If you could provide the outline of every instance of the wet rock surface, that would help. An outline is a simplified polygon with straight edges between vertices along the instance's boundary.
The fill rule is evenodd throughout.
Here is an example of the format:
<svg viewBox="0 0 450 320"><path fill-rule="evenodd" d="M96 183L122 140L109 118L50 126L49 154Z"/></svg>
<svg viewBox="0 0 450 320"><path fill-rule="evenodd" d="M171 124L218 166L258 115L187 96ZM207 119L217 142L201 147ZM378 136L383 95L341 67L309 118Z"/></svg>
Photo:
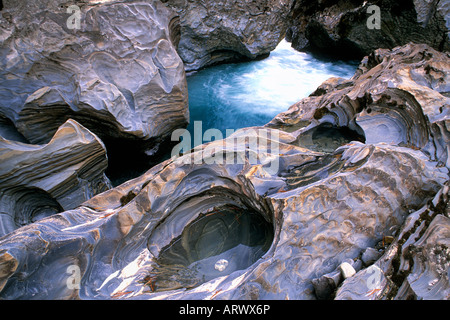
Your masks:
<svg viewBox="0 0 450 320"><path fill-rule="evenodd" d="M291 7L294 1L290 0L270 0L242 1L228 0L219 2L210 0L193 1L183 0L163 0L165 4L175 10L179 16L180 27L177 31L179 35L178 53L185 63L186 71L193 71L212 64L246 60L266 56L275 48L284 36L286 30Z"/></svg>
<svg viewBox="0 0 450 320"><path fill-rule="evenodd" d="M354 300L387 299L402 299L448 300L450 296L450 284L448 269L450 265L449 244L450 226L449 211L449 185L447 184L423 207L409 215L399 235L392 244L387 245L384 255L371 265L343 283L337 292L336 299Z"/></svg>

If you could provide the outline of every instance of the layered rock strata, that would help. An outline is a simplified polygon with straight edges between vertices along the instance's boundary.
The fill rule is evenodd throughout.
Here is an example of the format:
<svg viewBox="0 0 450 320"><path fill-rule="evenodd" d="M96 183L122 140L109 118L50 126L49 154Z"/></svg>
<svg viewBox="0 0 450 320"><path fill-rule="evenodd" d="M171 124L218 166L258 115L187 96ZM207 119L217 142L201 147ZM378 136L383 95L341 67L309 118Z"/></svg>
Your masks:
<svg viewBox="0 0 450 320"><path fill-rule="evenodd" d="M71 8L65 1L49 0L32 3L25 1L5 1L0 17L1 32L0 45L0 113L14 124L22 135L31 143L47 143L62 124L71 117L96 134L109 145L114 145L113 139L147 141L146 148L155 150L163 140L169 136L174 129L186 126L189 120L186 79L183 65L172 42L174 13L158 1L115 1L81 2Z"/></svg>
<svg viewBox="0 0 450 320"><path fill-rule="evenodd" d="M336 269L344 260L358 257L361 251L373 246L387 234L395 235L410 211L418 209L437 192L446 179L448 170L439 168L418 150L380 144L365 145L357 142L343 146L330 154L314 152L293 145L294 137L281 131L261 129L238 131L228 139L243 137L274 140L277 144L263 150L250 143L234 144L230 141L219 141L203 146L195 152L169 160L155 167L141 177L91 199L80 207L39 221L15 231L0 241L3 289L0 296L7 299L25 298L140 299L156 298L235 299L310 299L315 298L312 279ZM162 266L158 263L168 248L178 240L187 226L205 217L210 217L213 224L220 224L225 217L218 209L224 206L240 208L233 219L237 228L243 222L240 211L251 211L272 226L273 234L266 252L250 266L240 269L236 263L242 257L222 252L202 260L190 260L195 264ZM187 259L203 250L204 231L187 235L190 251L178 252ZM234 267L227 273L216 272L215 277L205 283L195 283L197 273L213 275L214 267L223 257ZM66 270L79 267L79 287L67 286L71 276ZM234 163L205 163L224 156L234 156ZM232 233L232 224L224 224L220 234ZM24 281L39 286L30 291L21 285ZM221 237L214 237L214 246L222 247ZM52 273L51 281L41 282L37 280ZM173 278L174 269L185 277ZM309 166L308 175L298 172ZM29 246L44 249L29 252ZM30 275L19 281L19 274ZM196 159L204 159L197 165Z"/></svg>
<svg viewBox="0 0 450 320"><path fill-rule="evenodd" d="M48 144L40 145L27 144L10 140L0 137L0 194L0 235L4 235L20 227L54 214L75 208L93 196L111 188L111 184L105 174L107 163L106 149L99 138L73 120L69 120L59 127L53 138Z"/></svg>
<svg viewBox="0 0 450 320"><path fill-rule="evenodd" d="M393 299L448 300L450 296L450 282L448 272L450 265L450 247L449 188L448 184L439 191L437 195L424 206L417 211L409 215L398 237L387 247L383 256L348 280L344 281L337 291L336 300L355 300Z"/></svg>
<svg viewBox="0 0 450 320"><path fill-rule="evenodd" d="M216 140L162 162L141 176L92 198L77 208L48 217L16 230L0 239L0 297L6 299L266 299L320 299L320 279L325 276L337 282L349 283L378 258L367 249L400 241L406 253L393 260L393 272L380 280L383 289L393 280L399 288L388 297L405 297L412 290L420 297L425 297L424 283L438 275L443 277L447 266L446 236L447 200L439 195L448 193L444 186L449 179L448 162L448 56L423 45L409 45L391 50L380 50L365 59L351 80L333 78L321 85L313 95L296 104L264 127L244 128L223 140ZM430 296L443 297L449 288L448 282L439 280L434 283L439 290ZM426 221L437 219L420 227L412 219L417 216ZM435 255L429 264L418 261L429 254ZM417 241L415 251L405 243ZM420 214L409 214L422 211L430 215L429 219ZM386 251L385 260L396 256ZM406 238L414 232L420 233L413 239ZM412 223L415 229L406 233ZM365 265L358 261L364 257Z"/></svg>

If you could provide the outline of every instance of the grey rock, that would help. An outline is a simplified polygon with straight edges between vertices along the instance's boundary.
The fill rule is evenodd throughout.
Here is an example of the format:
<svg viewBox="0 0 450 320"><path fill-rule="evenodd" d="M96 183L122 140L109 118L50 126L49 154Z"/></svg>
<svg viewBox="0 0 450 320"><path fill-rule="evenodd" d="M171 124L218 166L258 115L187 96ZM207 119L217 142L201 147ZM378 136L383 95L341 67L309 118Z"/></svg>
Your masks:
<svg viewBox="0 0 450 320"><path fill-rule="evenodd" d="M253 59L268 55L284 37L289 19L290 11L294 1L290 0L285 1L275 0L240 1L232 0L219 1L207 0L195 1L179 0L164 0L163 2L178 13L180 26L179 35L178 53L184 62L188 72L193 71L212 64Z"/></svg>
<svg viewBox="0 0 450 320"><path fill-rule="evenodd" d="M449 54L439 52L425 45L408 44L391 50L381 49L364 58L352 79L346 80L332 77L323 84L309 97L291 106L289 110L276 116L267 126L291 132L299 137L298 143L310 148L314 146L299 138L314 135L315 130L325 125L337 128L346 127L353 131L357 140L369 143L384 143L420 149L441 165L450 167L448 119L450 102L448 90L450 63Z"/></svg>
<svg viewBox="0 0 450 320"><path fill-rule="evenodd" d="M225 147L222 141L215 141L190 154L169 160L153 168L143 176L93 198L78 208L42 220L17 230L0 240L3 261L11 268L1 273L5 286L1 294L2 298L31 298L32 292L39 292L34 298L65 298L74 296L84 299L135 298L205 299L210 298L227 299L270 298L315 299L311 280L336 269L342 260L357 258L361 250L376 243L393 226L401 225L408 213L402 208L420 205L425 199L415 196L416 190L428 190L432 194L447 178L447 170L439 169L419 151L380 144L369 146L358 144L343 146L333 155L342 168L317 181L299 185L287 183L288 179L269 174L268 166L273 160L273 154L260 152L258 163L252 165L247 161L243 164L195 164L191 161L202 155L204 160L220 151L235 154L249 148L239 144ZM222 205L231 205L256 212L272 226L275 233L268 251L251 266L186 290L182 289L165 290L167 282L160 282L170 270L155 265L155 260L183 231L188 224L204 215L212 214L215 208ZM320 155L287 143L294 140L292 136L280 133L280 154L296 155L306 163ZM79 291L66 287L67 269L72 265L78 266L82 277ZM264 196L252 186L271 185L274 180L285 181L284 190L273 190ZM39 286L31 292L20 286L13 274L29 274L29 278L22 280ZM411 168L406 189L397 190L406 178L398 168L404 165ZM140 190L130 202L121 205L121 199L132 190ZM45 252L38 251L30 252L27 247L42 247L46 243L50 243ZM364 162L352 163L350 155L366 156ZM54 274L52 281L34 282L50 272ZM361 187L361 179L376 182ZM22 264L23 259L32 259L36 264ZM190 288L192 277L185 279L185 286ZM235 135L243 135L247 130L240 130ZM379 176L390 177L383 183ZM33 237L39 229L41 237ZM27 239L25 243L17 240L23 237ZM198 241L193 233L191 241ZM106 238L95 236L107 234ZM367 205L376 201L377 205ZM45 232L50 227L53 232ZM293 173L290 177L298 179Z"/></svg>
<svg viewBox="0 0 450 320"><path fill-rule="evenodd" d="M356 271L351 264L347 262L342 262L344 263L340 264L339 269L343 278L346 279L352 277L356 272Z"/></svg>
<svg viewBox="0 0 450 320"><path fill-rule="evenodd" d="M383 253L378 250L368 247L363 253L361 257L362 262L367 266L372 264L381 257L382 254Z"/></svg>
<svg viewBox="0 0 450 320"><path fill-rule="evenodd" d="M362 269L363 264L362 260L358 259L354 259L356 260L352 260L352 263L350 263L356 272L357 272Z"/></svg>
<svg viewBox="0 0 450 320"><path fill-rule="evenodd" d="M19 132L31 143L47 143L62 124L70 118L77 121L103 139L117 139L149 141L148 148L157 147L163 138L169 136L174 129L185 126L189 119L186 78L183 65L171 40L171 22L174 14L158 1L137 1L79 2L80 28L68 29L68 22L71 18L66 0L48 0L37 3L6 0L0 18L1 31L0 44L0 113L17 127Z"/></svg>
<svg viewBox="0 0 450 320"><path fill-rule="evenodd" d="M336 294L335 300L376 300L383 296L384 292L383 288L387 288L389 281L382 270L377 265L373 265L362 270L352 277L345 280L338 290Z"/></svg>
<svg viewBox="0 0 450 320"><path fill-rule="evenodd" d="M107 166L106 150L102 142L93 134L73 120L69 120L59 127L51 141L44 145L32 145L0 138L0 160L2 164L0 168L0 237L22 226L60 212L73 209L94 196L112 187L104 172Z"/></svg>
<svg viewBox="0 0 450 320"><path fill-rule="evenodd" d="M331 273L323 275L319 278L314 279L311 281L314 288L314 292L317 298L321 300L327 300L332 298L334 294L337 287L341 281L342 277L340 271L336 271Z"/></svg>
<svg viewBox="0 0 450 320"><path fill-rule="evenodd" d="M383 256L372 265L362 270L342 284L337 291L336 299L351 299L355 300L370 299L413 299L436 300L449 299L450 285L448 270L450 265L448 243L450 226L449 211L449 187L448 181L428 204L408 216L399 235Z"/></svg>
<svg viewBox="0 0 450 320"><path fill-rule="evenodd" d="M420 73L428 62L437 70L448 70L445 58L427 47L410 45L395 50L378 52L372 59L383 56L382 61L366 60L357 75L350 81L330 80L323 91L302 101L264 127L244 128L223 140L213 141L154 166L143 175L96 196L74 209L51 216L16 230L0 239L0 297L4 299L274 299L316 299L314 280L333 273L343 262L352 262L352 268L358 269L361 263L358 259L362 251L377 244L387 235L412 242L406 229L412 224L415 232L420 232L409 214L425 208L448 180L448 168L437 161L447 154L425 153L421 149L428 144L439 143L430 125L445 120L436 101L448 101L439 93L445 85L442 81L431 87L420 86L410 79L412 66L418 67L417 81L432 83L434 78ZM408 254L402 258L400 245L395 239L375 265L387 276L394 279L411 265ZM382 80L393 75L396 81L404 80L402 89L392 90L387 102L397 100L397 105L379 103L381 110L367 114L385 114L360 130L355 120L369 107L376 111L377 91L387 94ZM348 141L343 134L335 140L334 134L344 127L370 140L372 133L378 140L377 124L387 124L409 134L400 134L397 143ZM222 259L229 261L223 275L213 266ZM441 200L436 200L432 212L445 211ZM252 265L243 265L235 253L243 254ZM343 282L357 281L365 268ZM398 292L391 292L383 286L383 296L395 296ZM327 123L331 125L324 131L310 132ZM227 239L226 234L237 234L241 230L243 235ZM264 243L264 250L247 248ZM367 294L367 280L362 280L363 292ZM79 278L68 271L79 268ZM327 291L332 283L327 282L323 289ZM435 260L444 261L439 252ZM396 136L395 129L386 139ZM199 281L199 275L205 275L205 281ZM446 233L439 231L439 240ZM424 62L416 57L420 52ZM398 62L391 70L392 61Z"/></svg>
<svg viewBox="0 0 450 320"><path fill-rule="evenodd" d="M360 58L371 53L374 49L383 48L391 49L397 46L405 45L410 42L427 44L437 50L448 51L450 47L449 28L450 28L449 13L450 3L445 1L408 0L400 2L388 0L356 1L319 1L297 1L293 9L293 22L289 29L288 35L293 47L299 50L312 50L327 54L338 55L347 58ZM370 8L374 5L380 9L379 22L379 28L368 27L368 20L370 26L375 12Z"/></svg>
<svg viewBox="0 0 450 320"><path fill-rule="evenodd" d="M413 257L413 262L414 266L411 271L406 280L410 288L414 292L418 299L431 300L440 300L444 299L448 300L450 297L450 278L449 274L450 262L450 219L442 215L437 215L433 220L422 237L418 241L413 244L411 249Z"/></svg>

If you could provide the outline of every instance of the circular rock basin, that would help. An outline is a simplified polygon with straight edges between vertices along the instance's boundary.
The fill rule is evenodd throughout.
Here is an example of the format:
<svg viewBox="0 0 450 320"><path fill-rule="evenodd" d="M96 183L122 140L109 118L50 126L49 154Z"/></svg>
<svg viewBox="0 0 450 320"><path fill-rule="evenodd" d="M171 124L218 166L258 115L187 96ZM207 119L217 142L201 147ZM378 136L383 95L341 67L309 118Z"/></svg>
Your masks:
<svg viewBox="0 0 450 320"><path fill-rule="evenodd" d="M162 249L151 272L144 280L153 292L183 288L192 288L217 277L228 275L235 271L246 269L263 256L271 246L274 236L273 225L265 220L261 213L231 205L224 205L209 212L200 214L198 218L185 227L181 235L174 239L169 245Z"/></svg>
<svg viewBox="0 0 450 320"><path fill-rule="evenodd" d="M366 139L362 133L354 131L345 126L341 127L335 126L329 123L324 123L299 136L297 140L298 145L315 151L328 153L332 152L341 146L354 141L359 141L364 143Z"/></svg>

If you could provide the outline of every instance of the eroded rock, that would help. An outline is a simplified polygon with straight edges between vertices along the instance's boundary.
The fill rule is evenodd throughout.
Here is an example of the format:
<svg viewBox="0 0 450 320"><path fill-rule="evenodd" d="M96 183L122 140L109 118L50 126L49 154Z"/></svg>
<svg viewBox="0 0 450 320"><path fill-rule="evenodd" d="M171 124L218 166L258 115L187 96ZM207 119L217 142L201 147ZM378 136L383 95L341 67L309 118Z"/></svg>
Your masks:
<svg viewBox="0 0 450 320"><path fill-rule="evenodd" d="M404 297L413 289L419 292L429 269L416 262L417 272L404 273L412 264L406 241L417 242L416 236L425 237L419 244L423 254L433 253L436 261L444 261L445 228L438 228L437 236L420 234L436 215L445 213L440 200L448 180L447 153L437 151L445 149L447 110L437 112L442 102L446 103L444 77L436 82L427 69L438 75L448 64L441 54L421 45L411 45L391 51L379 51L364 61L352 80L330 79L310 97L303 100L265 126L240 129L225 139L207 143L157 165L141 176L94 197L73 210L62 212L19 229L0 239L0 297L6 299L29 298L63 299L318 299L314 281L328 277L323 296L329 296L342 279L334 274L342 263L351 263L357 273L343 282L341 289L349 283L358 283L358 293L368 279L380 269L382 288L370 285L369 297ZM363 268L360 258L368 247L374 248L389 236L393 241L376 263L377 269ZM79 271L78 286L73 286L72 268ZM384 138L377 130L382 125L390 129ZM436 286L440 294L446 290L443 282ZM435 240L441 251L427 245ZM402 285L408 277L411 290ZM344 126L354 134L342 134ZM414 222L420 218L424 221L422 227ZM443 131L433 131L433 123ZM443 268L433 268L441 275ZM361 280L361 271L368 277ZM233 234L232 239L227 239L226 234Z"/></svg>
<svg viewBox="0 0 450 320"><path fill-rule="evenodd" d="M371 299L408 299L441 300L450 298L450 283L448 271L450 265L449 236L450 226L449 211L449 187L447 182L444 187L438 192L434 199L408 217L401 231L394 241L387 249L384 255L371 266L359 272L353 277L345 281L337 291L336 299L350 299L354 300Z"/></svg>
<svg viewBox="0 0 450 320"><path fill-rule="evenodd" d="M178 45L178 52L186 65L186 71L193 71L212 64L249 59L255 59L259 57L266 56L275 48L284 37L287 25L291 7L294 1L288 0L268 0L246 1L227 0L218 2L210 0L193 1L181 0L163 0L167 5L175 10L180 15L180 41Z"/></svg>
<svg viewBox="0 0 450 320"><path fill-rule="evenodd" d="M110 147L114 147L114 139L129 141L137 140L148 149L155 148L176 129L187 125L189 118L187 98L187 88L183 64L171 40L170 23L175 14L158 1L113 1L83 2L78 4L79 28L73 26L73 11L68 11L68 5L65 1L49 0L37 3L6 0L0 17L2 34L0 41L1 52L0 59L0 113L11 121L29 142L41 144L49 141L59 126L70 118L77 121L97 135Z"/></svg>
<svg viewBox="0 0 450 320"><path fill-rule="evenodd" d="M331 78L323 83L311 96L290 107L288 111L278 115L267 126L277 128L292 132L300 137L307 135L318 127L325 126L346 127L364 138L365 143L385 143L420 149L442 165L450 167L449 156L449 133L448 129L450 106L449 90L448 86L450 71L449 54L439 52L425 45L409 44L392 50L379 49L364 59L352 79ZM306 143L299 139L299 143Z"/></svg>
<svg viewBox="0 0 450 320"><path fill-rule="evenodd" d="M377 243L386 234L400 227L408 213L408 209L421 207L428 195L433 195L447 178L447 171L428 160L420 151L381 144L367 145L356 143L339 148L333 155L341 165L325 176L319 170L310 174L322 177L299 185L289 185L290 178L299 179L291 168L292 158L296 158L296 167L318 160L325 155L291 145L295 137L275 130L269 130L270 134L257 132L258 137L267 139L279 135L279 152L269 148L262 152L250 144L234 144L215 141L190 154L169 160L153 168L143 176L93 198L77 209L44 219L14 232L0 242L4 257L20 265L15 271L7 273L2 279L6 284L1 294L3 298L30 298L30 293L20 287L13 275L23 271L35 280L50 272L55 274L55 281L47 282L37 290L42 298L77 296L84 299L95 298L169 298L224 299L273 298L310 299L315 297L310 280L336 269L341 262L358 257L362 250ZM203 216L215 214L218 222L224 217L214 209L229 206L253 211L274 228L274 237L267 251L249 267L240 270L232 256L227 256L228 268L235 266L235 272L214 278L205 283L195 284L195 278L186 273L184 287L192 287L188 291L161 283L161 271L156 264L162 254L184 231L189 223ZM69 290L64 281L66 268L74 264L81 268L81 290ZM196 158L208 159L224 155L236 155L234 164L194 163ZM241 164L236 159L245 152L258 154L257 163L251 164L248 159ZM131 190L139 190L137 196L122 207L119 200ZM42 247L43 243L49 243L45 252L29 252L24 245ZM32 256L37 265L24 265L19 261ZM235 139L250 132L242 129L227 139ZM212 273L220 256L213 256L209 265ZM274 173L270 167L278 157L281 165ZM29 235L25 244L17 240ZM43 260L51 259L52 263L38 264ZM198 241L192 233L188 241ZM403 166L411 168L408 172L401 170ZM105 239L95 235L109 234ZM288 172L288 176L280 176L280 172ZM32 237L38 230L41 237ZM51 227L52 233L44 232Z"/></svg>
<svg viewBox="0 0 450 320"><path fill-rule="evenodd" d="M64 125L60 126L52 139L48 144L40 145L34 145L13 141L0 137L0 194L0 235L4 235L20 227L54 214L75 208L95 195L112 188L109 180L105 175L107 164L106 150L102 142L93 134L74 120L68 120Z"/></svg>
<svg viewBox="0 0 450 320"><path fill-rule="evenodd" d="M341 57L359 59L376 49L381 48L391 49L411 42L427 44L437 50L446 51L450 50L450 39L449 30L450 24L449 15L450 5L448 1L439 1L411 0L399 2L390 0L356 1L341 0L339 1L297 1L293 10L293 22L287 33L287 39L292 42L292 46L299 50L309 50Z"/></svg>

